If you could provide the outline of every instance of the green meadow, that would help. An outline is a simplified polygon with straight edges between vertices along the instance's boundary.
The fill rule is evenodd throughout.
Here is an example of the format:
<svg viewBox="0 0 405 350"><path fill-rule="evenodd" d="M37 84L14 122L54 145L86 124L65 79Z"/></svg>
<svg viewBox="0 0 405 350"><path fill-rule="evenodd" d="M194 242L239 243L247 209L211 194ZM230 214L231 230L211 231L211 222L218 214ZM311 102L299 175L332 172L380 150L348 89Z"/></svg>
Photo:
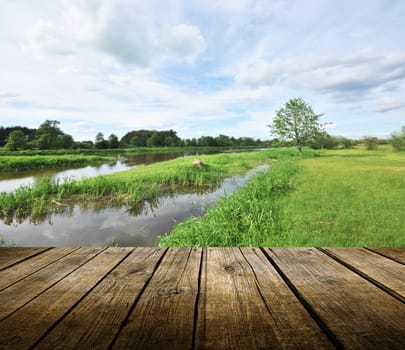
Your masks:
<svg viewBox="0 0 405 350"><path fill-rule="evenodd" d="M170 234L162 236L159 243L162 246L390 246L405 246L405 152L392 152L387 148L382 150L368 151L362 149L323 151L319 157L307 157L297 160L281 160L271 166L269 170L254 177L243 187L231 195L222 199L201 218L192 218L185 222L178 224Z"/></svg>

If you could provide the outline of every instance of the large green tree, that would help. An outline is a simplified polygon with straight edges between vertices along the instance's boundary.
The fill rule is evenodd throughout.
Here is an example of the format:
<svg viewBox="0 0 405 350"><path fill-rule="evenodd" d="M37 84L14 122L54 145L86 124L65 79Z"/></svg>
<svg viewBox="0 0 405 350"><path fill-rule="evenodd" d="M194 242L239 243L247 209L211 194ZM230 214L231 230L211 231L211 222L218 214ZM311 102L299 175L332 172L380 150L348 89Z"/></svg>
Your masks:
<svg viewBox="0 0 405 350"><path fill-rule="evenodd" d="M293 142L301 154L303 146L310 145L322 131L322 126L319 122L319 119L323 114L315 114L310 105L307 104L301 97L297 98L294 98L285 103L285 106L276 111L276 115L271 125L267 125L270 127L271 134L275 135L282 140Z"/></svg>
<svg viewBox="0 0 405 350"><path fill-rule="evenodd" d="M95 140L95 147L99 149L107 149L109 146L108 141L104 139L104 134L102 132L98 132L96 135Z"/></svg>
<svg viewBox="0 0 405 350"><path fill-rule="evenodd" d="M114 134L111 134L108 139L108 144L110 149L112 149L119 148L119 144L120 145L118 137Z"/></svg>
<svg viewBox="0 0 405 350"><path fill-rule="evenodd" d="M57 148L57 137L63 135L63 133L59 127L60 122L56 120L47 120L42 123L39 127L37 132L39 136L38 144L41 149L52 149Z"/></svg>
<svg viewBox="0 0 405 350"><path fill-rule="evenodd" d="M14 130L8 135L7 139L6 148L12 151L20 150L25 149L27 145L26 141L26 137L22 130Z"/></svg>

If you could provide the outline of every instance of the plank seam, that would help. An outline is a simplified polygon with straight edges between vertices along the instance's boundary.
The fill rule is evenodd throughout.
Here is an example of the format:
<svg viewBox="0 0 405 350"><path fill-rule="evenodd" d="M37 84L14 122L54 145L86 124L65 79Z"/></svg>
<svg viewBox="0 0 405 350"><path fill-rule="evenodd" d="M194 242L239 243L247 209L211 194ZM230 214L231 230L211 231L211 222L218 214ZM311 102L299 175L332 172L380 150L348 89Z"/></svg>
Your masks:
<svg viewBox="0 0 405 350"><path fill-rule="evenodd" d="M372 252L384 257L393 261L402 265L405 265L405 263L402 262L396 259L381 252L375 250L371 248L365 247L363 248L365 249Z"/></svg>
<svg viewBox="0 0 405 350"><path fill-rule="evenodd" d="M242 249L239 248L240 251L243 257L247 263L250 267L253 273L256 288L265 306L271 317L274 319L270 308L266 301L266 300L261 290L259 281L255 270L251 263L248 260L242 250Z"/></svg>
<svg viewBox="0 0 405 350"><path fill-rule="evenodd" d="M168 251L167 247L164 252L157 262L155 266L153 273L151 273L149 278L146 281L144 285L139 293L137 297L129 309L127 314L123 320L117 332L113 338L110 344L106 347L108 350L112 349L118 338L128 321L129 317L144 293L151 280L155 274L155 273L166 255Z"/></svg>
<svg viewBox="0 0 405 350"><path fill-rule="evenodd" d="M334 346L338 349L344 349L343 345L338 339L326 323L322 319L315 310L300 292L296 286L292 282L282 270L279 265L275 262L268 252L264 248L260 248L269 261L273 266L287 285L289 288L311 317L325 334Z"/></svg>
<svg viewBox="0 0 405 350"><path fill-rule="evenodd" d="M79 268L97 256L102 252L108 248L106 247L102 248L102 249L89 259L85 261L79 265L73 270L52 284L36 295L34 296L22 305L6 316L2 319L1 318L0 323L4 321L6 319L11 316L22 308L29 303L47 291L58 283L65 278L76 271Z"/></svg>
<svg viewBox="0 0 405 350"><path fill-rule="evenodd" d="M54 248L55 247L48 247L41 250L34 254L27 257L23 258L22 259L15 262L10 265L0 268L0 271L2 271L12 267L20 263L32 258L45 252Z"/></svg>
<svg viewBox="0 0 405 350"><path fill-rule="evenodd" d="M323 253L342 265L351 271L355 273L369 282L385 292L396 299L403 303L405 303L405 298L399 294L395 291L386 286L380 282L374 279L368 275L337 256L333 254L333 252L328 251L324 248L318 247L317 249Z"/></svg>
<svg viewBox="0 0 405 350"><path fill-rule="evenodd" d="M200 293L201 291L201 282L204 257L205 257L205 248L202 248L201 253L199 269L198 278L197 290L197 294L195 303L194 308L193 332L192 337L192 342L191 349L195 349L196 345L197 330L197 326L199 314Z"/></svg>
<svg viewBox="0 0 405 350"><path fill-rule="evenodd" d="M133 248L121 259L108 271L107 271L103 277L80 298L67 310L66 310L60 318L51 326L48 329L37 341L35 341L33 345L31 345L30 349L32 349L39 345L39 344L53 329L57 327L70 312L85 298L116 268L133 252ZM104 251L108 248L106 247L101 251ZM89 259L86 263L91 260L93 259Z"/></svg>
<svg viewBox="0 0 405 350"><path fill-rule="evenodd" d="M33 271L30 273L26 275L25 275L19 279L2 288L0 288L0 292L1 292L6 289L21 281L30 276L40 271L63 258L71 254L77 250L81 248L80 247L76 247L76 248L69 252L64 255L61 256L51 262L50 262L38 269Z"/></svg>

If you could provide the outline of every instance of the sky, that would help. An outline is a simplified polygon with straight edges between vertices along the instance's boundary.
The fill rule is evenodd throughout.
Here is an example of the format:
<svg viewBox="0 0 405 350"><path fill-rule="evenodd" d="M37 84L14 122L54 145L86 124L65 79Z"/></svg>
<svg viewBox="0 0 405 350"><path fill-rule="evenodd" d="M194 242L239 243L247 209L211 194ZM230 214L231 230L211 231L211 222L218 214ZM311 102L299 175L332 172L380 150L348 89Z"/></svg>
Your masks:
<svg viewBox="0 0 405 350"><path fill-rule="evenodd" d="M0 0L0 126L25 126L36 128L46 120L58 120L63 131L73 136L75 140L94 140L96 133L101 132L107 137L114 132L120 138L128 131L142 129L175 130L181 138L224 135L270 139L268 126L278 110L291 98L302 97L327 124L329 134L357 138L370 135L385 138L405 124L405 2L401 0L329 0L202 0L198 1L118 0Z"/></svg>

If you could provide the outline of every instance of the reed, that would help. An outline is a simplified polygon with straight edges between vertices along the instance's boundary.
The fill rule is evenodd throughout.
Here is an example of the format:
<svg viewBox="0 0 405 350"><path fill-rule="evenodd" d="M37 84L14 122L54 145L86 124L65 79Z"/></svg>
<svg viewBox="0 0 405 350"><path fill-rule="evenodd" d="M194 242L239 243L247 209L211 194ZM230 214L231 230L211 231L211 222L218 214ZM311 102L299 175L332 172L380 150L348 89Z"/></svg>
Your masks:
<svg viewBox="0 0 405 350"><path fill-rule="evenodd" d="M0 172L5 173L10 173L31 170L35 170L49 168L60 168L70 166L74 166L92 164L103 162L112 158L98 156L70 155L66 155L62 156L0 156Z"/></svg>

